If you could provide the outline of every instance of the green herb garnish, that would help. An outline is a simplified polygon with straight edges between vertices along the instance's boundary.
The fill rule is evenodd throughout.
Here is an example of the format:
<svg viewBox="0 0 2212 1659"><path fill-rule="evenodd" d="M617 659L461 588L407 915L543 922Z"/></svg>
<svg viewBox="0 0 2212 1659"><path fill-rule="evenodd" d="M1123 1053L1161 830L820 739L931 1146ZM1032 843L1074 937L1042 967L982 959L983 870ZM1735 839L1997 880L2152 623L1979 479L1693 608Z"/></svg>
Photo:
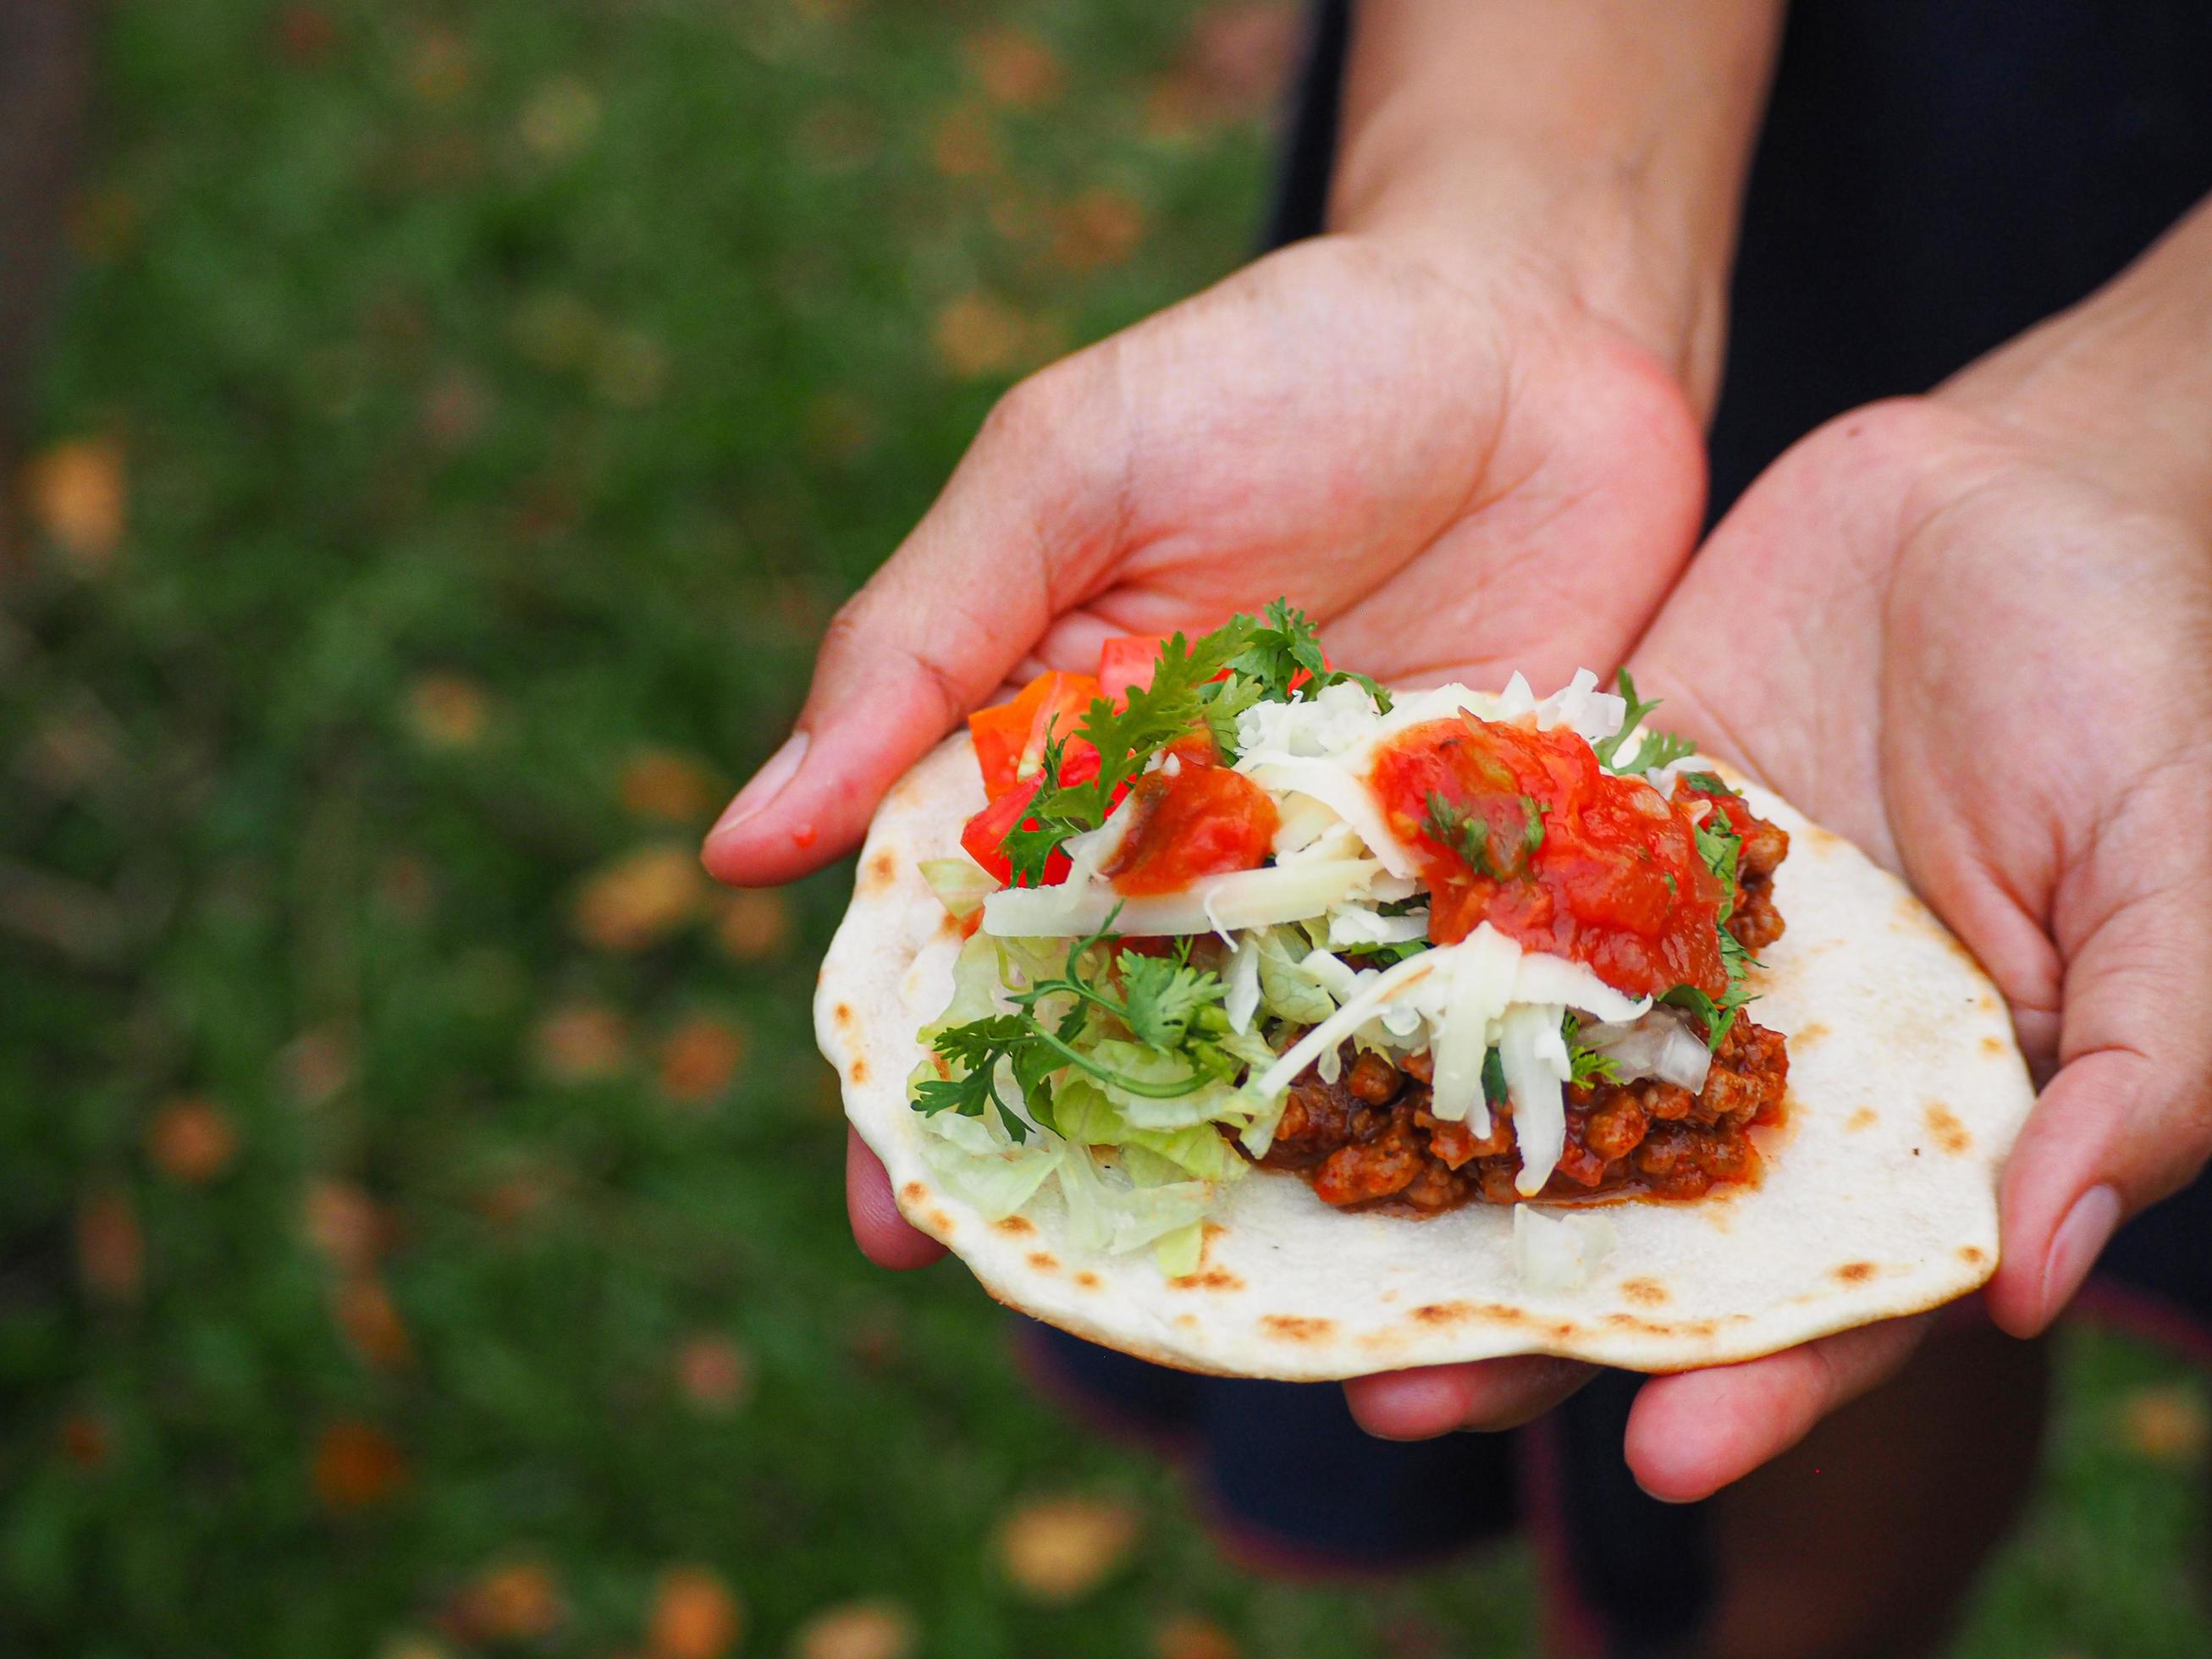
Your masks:
<svg viewBox="0 0 2212 1659"><path fill-rule="evenodd" d="M1524 816L1523 828L1510 852L1502 860L1493 854L1488 822L1479 814L1456 805L1438 792L1431 791L1427 797L1424 829L1431 837L1461 857L1471 871L1502 881L1519 876L1544 842L1543 805L1529 794L1517 796Z"/></svg>
<svg viewBox="0 0 2212 1659"><path fill-rule="evenodd" d="M1015 1141L1026 1140L1027 1125L1000 1091L1000 1066L1008 1066L1020 1098L1038 1123L1054 1128L1051 1074L1070 1065L1132 1094L1156 1099L1178 1098L1216 1082L1233 1082L1246 1062L1221 1045L1231 1027L1221 1006L1226 991L1218 975L1190 964L1188 939L1169 957L1155 957L1116 949L1119 939L1104 930L1072 944L1059 975L1039 979L1012 996L1014 1010L948 1029L936 1036L932 1048L957 1074L921 1080L914 1091L914 1105L927 1115L946 1110L979 1118L994 1106ZM1092 1021L1103 1018L1120 1022L1141 1046L1184 1064L1186 1075L1165 1080L1131 1076L1074 1046ZM1042 999L1063 995L1072 1000L1065 1012L1048 1024L1037 1011ZM1087 973L1084 959L1094 948L1108 947L1104 961ZM1109 975L1121 981L1119 994L1111 988Z"/></svg>
<svg viewBox="0 0 2212 1659"><path fill-rule="evenodd" d="M1620 1083L1618 1063L1611 1057L1602 1054L1577 1041L1580 1025L1577 1016L1570 1011L1563 1017L1562 1035L1570 1055L1571 1068L1571 1082L1573 1086L1586 1087L1598 1081Z"/></svg>
<svg viewBox="0 0 2212 1659"><path fill-rule="evenodd" d="M1623 668L1615 678L1618 692L1626 701L1626 708L1622 725L1618 732L1591 745L1604 769L1619 774L1625 770L1617 759L1644 720L1662 700L1643 701L1638 697L1632 676ZM1632 772L1644 774L1694 754L1695 744L1674 733L1655 728L1646 732L1633 752Z"/></svg>

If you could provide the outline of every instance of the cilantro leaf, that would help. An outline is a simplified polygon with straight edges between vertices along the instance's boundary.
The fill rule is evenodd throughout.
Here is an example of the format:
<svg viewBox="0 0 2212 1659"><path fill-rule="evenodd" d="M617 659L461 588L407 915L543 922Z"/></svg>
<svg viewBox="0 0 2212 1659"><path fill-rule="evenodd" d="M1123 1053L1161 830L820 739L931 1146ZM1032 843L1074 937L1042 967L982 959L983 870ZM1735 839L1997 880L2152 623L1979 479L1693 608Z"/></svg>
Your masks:
<svg viewBox="0 0 2212 1659"><path fill-rule="evenodd" d="M1164 1052L1182 1046L1192 1018L1203 1008L1223 1001L1226 989L1218 975L1170 958L1125 953L1120 961L1123 988L1123 1018L1139 1041Z"/></svg>
<svg viewBox="0 0 2212 1659"><path fill-rule="evenodd" d="M913 1087L912 1105L927 1115L945 1110L978 1118L994 1107L1013 1139L1025 1140L1028 1128L1014 1105L1026 1106L1030 1119L1048 1128L1055 1128L1054 1077L1071 1066L1133 1094L1157 1099L1178 1098L1218 1081L1234 1081L1248 1063L1223 1046L1231 1027L1222 1006L1226 990L1218 975L1190 965L1187 940L1173 957L1159 957L1118 949L1120 939L1103 930L1072 944L1059 973L1039 977L1012 996L1015 1009L945 1029L932 1042L944 1076L920 1079ZM1141 1046L1182 1063L1183 1074L1176 1078L1136 1077L1103 1062L1077 1043L1097 1014L1121 1022ZM1067 1008L1049 1025L1039 1012L1046 999L1065 996ZM1010 1070L1019 1099L1010 1103L1000 1091L1000 1066Z"/></svg>
<svg viewBox="0 0 2212 1659"><path fill-rule="evenodd" d="M1231 665L1237 677L1249 678L1259 685L1261 699L1287 702L1291 696L1291 682L1302 674L1308 677L1298 689L1308 698L1333 684L1347 682L1358 684L1373 698L1380 712L1388 713L1392 706L1389 692L1367 676L1328 667L1316 629L1304 613L1279 597L1265 607L1264 620L1253 623L1246 643Z"/></svg>
<svg viewBox="0 0 2212 1659"><path fill-rule="evenodd" d="M1544 842L1543 804L1525 793L1517 798L1525 818L1516 845L1502 859L1494 854L1490 841L1490 824L1480 814L1458 806L1437 791L1427 795L1424 829L1436 842L1458 854L1473 872L1502 881L1519 876Z"/></svg>
<svg viewBox="0 0 2212 1659"><path fill-rule="evenodd" d="M1598 761L1606 770L1616 773L1644 774L1694 754L1696 744L1675 733L1654 728L1645 731L1641 742L1632 751L1633 759L1624 768L1619 758L1624 748L1627 747L1644 718L1661 705L1662 700L1644 701L1638 697L1632 676L1624 668L1617 675L1616 686L1627 706L1619 732L1592 744Z"/></svg>
<svg viewBox="0 0 2212 1659"><path fill-rule="evenodd" d="M1604 1055L1577 1041L1579 1027L1579 1018L1571 1012L1563 1016L1562 1036L1569 1052L1571 1067L1571 1085L1585 1088L1598 1081L1617 1083L1620 1081L1618 1064L1611 1056Z"/></svg>

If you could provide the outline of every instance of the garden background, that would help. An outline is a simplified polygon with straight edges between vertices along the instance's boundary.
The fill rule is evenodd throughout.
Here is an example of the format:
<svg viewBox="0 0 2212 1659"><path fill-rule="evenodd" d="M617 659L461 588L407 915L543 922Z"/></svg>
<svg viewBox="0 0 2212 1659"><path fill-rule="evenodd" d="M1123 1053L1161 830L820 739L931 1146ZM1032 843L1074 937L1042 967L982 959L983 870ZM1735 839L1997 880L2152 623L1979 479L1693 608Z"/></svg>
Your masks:
<svg viewBox="0 0 2212 1659"><path fill-rule="evenodd" d="M837 1099L807 1030L813 964L845 896L842 870L780 894L711 890L694 850L718 805L787 731L823 621L919 514L995 395L1018 374L1219 276L1249 252L1267 189L1269 121L1297 27L1278 5L1131 0L116 0L102 15L94 124L20 481L35 532L0 597L0 1650L97 1656L1390 1656L1523 1652L1535 1626L1530 1557L1518 1547L1390 1584L1258 1582L1223 1561L1161 1464L1072 1428L1009 1364L1006 1319L953 1264L896 1279L866 1268L844 1232ZM2201 1380L2150 1348L2072 1332L2043 1495L1972 1606L1958 1653L2116 1658L2212 1652L2199 1601L2207 1418Z"/></svg>

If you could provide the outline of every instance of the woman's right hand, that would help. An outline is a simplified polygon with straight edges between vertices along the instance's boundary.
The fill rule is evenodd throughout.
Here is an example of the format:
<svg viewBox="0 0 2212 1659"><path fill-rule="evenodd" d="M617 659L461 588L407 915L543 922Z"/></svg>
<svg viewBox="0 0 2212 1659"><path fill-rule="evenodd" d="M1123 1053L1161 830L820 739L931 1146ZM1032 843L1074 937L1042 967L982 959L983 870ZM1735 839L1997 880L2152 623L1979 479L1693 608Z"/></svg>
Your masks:
<svg viewBox="0 0 2212 1659"><path fill-rule="evenodd" d="M1705 492L1699 421L1668 369L1627 334L1531 269L1498 269L1472 281L1360 237L1336 236L1297 246L1018 386L992 415L936 504L896 554L832 622L796 732L727 810L704 850L712 873L738 885L790 880L851 851L887 787L971 709L1041 667L1088 668L1107 635L1203 628L1285 594L1315 617L1337 659L1392 680L1500 681L1516 666L1540 682L1563 681L1579 665L1609 670L1647 622L1692 548ZM885 1266L918 1266L939 1252L900 1219L878 1165L855 1140L848 1188L856 1238Z"/></svg>

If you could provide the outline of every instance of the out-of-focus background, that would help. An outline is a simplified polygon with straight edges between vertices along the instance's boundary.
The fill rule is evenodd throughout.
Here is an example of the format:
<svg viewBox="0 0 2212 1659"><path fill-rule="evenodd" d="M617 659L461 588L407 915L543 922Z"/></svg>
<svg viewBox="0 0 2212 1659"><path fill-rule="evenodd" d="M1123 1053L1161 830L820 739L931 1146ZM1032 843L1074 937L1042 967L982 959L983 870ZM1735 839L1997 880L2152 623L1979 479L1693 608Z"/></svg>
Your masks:
<svg viewBox="0 0 2212 1659"><path fill-rule="evenodd" d="M1350 1587L1249 1578L1222 1559L1164 1463L1073 1428L1010 1364L1005 1318L953 1264L896 1279L865 1267L843 1229L838 1104L806 1023L814 962L845 895L842 872L781 894L710 890L693 851L717 806L785 733L826 615L896 543L1012 377L1219 276L1249 252L1265 195L1271 118L1299 25L1278 4L1157 0L117 0L98 16L90 121L67 203L39 374L15 388L21 538L0 596L0 1650L90 1656L1431 1656L1523 1652L1538 1620L1527 1549ZM1960 1654L2148 1656L2212 1651L2197 1603L2208 1412L2198 1378L2148 1346L2074 1331L2043 1496L1970 1609ZM21 288L35 237L0 222L0 278Z"/></svg>

